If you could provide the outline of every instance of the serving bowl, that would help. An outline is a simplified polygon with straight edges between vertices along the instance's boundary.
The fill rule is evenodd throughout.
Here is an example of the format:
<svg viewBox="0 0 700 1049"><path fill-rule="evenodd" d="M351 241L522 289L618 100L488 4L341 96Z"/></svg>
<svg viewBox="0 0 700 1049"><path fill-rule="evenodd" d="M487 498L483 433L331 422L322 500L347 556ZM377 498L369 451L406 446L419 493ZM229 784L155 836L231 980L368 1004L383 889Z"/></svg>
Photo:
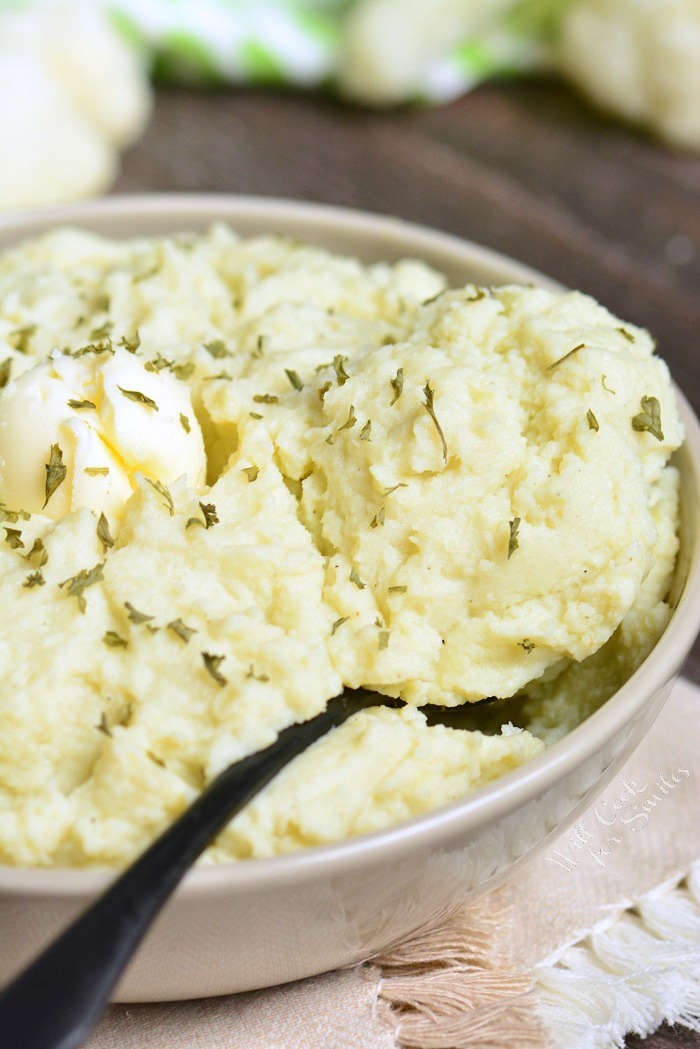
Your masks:
<svg viewBox="0 0 700 1049"><path fill-rule="evenodd" d="M459 801L383 831L281 857L198 867L188 874L147 937L118 987L117 1000L134 1002L198 997L248 990L301 978L365 959L416 929L439 919L467 897L492 887L520 862L572 823L620 767L651 726L700 627L700 426L680 392L679 404L688 439L675 458L682 477L681 548L672 595L674 611L667 629L645 662L607 703L567 736L527 764ZM203 229L215 221L227 221L243 235L277 232L361 258L365 262L417 256L445 273L451 284L533 282L556 288L554 282L523 265L468 242L394 219L343 209L279 200L224 196L165 195L113 198L72 207L0 218L0 249L57 225L70 224L116 238ZM23 869L0 866L0 982L4 982L107 885L114 873L107 870Z"/></svg>

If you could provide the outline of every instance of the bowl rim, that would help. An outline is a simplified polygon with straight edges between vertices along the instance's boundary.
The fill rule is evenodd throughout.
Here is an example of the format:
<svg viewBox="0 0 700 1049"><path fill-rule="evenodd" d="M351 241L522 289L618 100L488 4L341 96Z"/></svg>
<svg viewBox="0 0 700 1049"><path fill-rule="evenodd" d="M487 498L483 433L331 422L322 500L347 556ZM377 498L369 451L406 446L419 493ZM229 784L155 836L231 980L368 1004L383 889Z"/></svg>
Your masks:
<svg viewBox="0 0 700 1049"><path fill-rule="evenodd" d="M174 894L180 900L283 887L381 864L421 848L439 846L473 831L536 798L598 750L644 706L649 696L667 684L676 674L700 630L700 528L695 533L683 590L666 628L650 654L627 681L599 710L533 760L464 797L389 828L280 856L199 866L188 872ZM331 231L387 237L387 255L391 255L391 240L408 242L403 254L421 258L421 250L449 254L459 266L472 263L502 270L505 280L531 282L554 288L562 286L533 268L466 239L393 217L349 208L286 199L228 194L166 193L115 196L74 205L0 214L0 250L57 225L87 225L99 220L172 220L172 232L188 228L186 223L223 221L235 224L236 218L257 219L273 233L275 219L314 223ZM0 895L86 897L103 891L116 874L115 868L37 868L0 865ZM675 387L686 438L681 454L687 459L697 504L700 499L700 426L687 399Z"/></svg>

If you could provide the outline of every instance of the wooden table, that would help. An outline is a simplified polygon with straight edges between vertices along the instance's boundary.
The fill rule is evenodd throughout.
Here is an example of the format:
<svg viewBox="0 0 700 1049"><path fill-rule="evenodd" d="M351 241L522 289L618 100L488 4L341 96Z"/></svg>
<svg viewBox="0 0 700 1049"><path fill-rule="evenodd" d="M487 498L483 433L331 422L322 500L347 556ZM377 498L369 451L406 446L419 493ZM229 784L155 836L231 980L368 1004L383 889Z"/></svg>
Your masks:
<svg viewBox="0 0 700 1049"><path fill-rule="evenodd" d="M571 286L590 292L622 317L652 329L679 385L700 413L700 159L672 153L628 129L602 119L555 81L489 85L441 109L378 113L342 106L320 97L262 92L160 92L147 136L127 156L115 191L173 190L238 192L302 198L389 213L468 237L523 260ZM681 1029L664 1029L645 1041L629 1038L628 1049L700 1049L700 1037ZM700 683L700 642L690 658L687 672Z"/></svg>

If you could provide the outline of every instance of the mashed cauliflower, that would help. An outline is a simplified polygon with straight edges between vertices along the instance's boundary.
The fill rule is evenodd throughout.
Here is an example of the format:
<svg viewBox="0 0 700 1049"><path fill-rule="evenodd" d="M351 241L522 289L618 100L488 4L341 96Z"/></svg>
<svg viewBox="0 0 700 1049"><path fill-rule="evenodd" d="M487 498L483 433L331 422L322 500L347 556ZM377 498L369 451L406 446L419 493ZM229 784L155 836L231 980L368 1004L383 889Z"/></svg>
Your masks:
<svg viewBox="0 0 700 1049"><path fill-rule="evenodd" d="M294 761L222 834L206 855L209 862L268 855L380 828L455 798L529 759L606 699L645 656L668 621L667 593L676 555L678 476L667 460L683 439L668 373L646 332L622 323L586 296L517 287L446 290L444 278L417 261L369 266L279 237L243 240L221 225L207 234L119 242L64 229L0 256L0 827L0 861L15 864L122 864L135 854L227 764L269 743L283 726L315 715L344 686L368 686L408 705L361 712ZM478 732L426 723L421 704L454 706L487 697L511 697L519 726L496 724ZM105 463L124 484L106 501L98 484L75 486L83 461L78 435L105 449Z"/></svg>

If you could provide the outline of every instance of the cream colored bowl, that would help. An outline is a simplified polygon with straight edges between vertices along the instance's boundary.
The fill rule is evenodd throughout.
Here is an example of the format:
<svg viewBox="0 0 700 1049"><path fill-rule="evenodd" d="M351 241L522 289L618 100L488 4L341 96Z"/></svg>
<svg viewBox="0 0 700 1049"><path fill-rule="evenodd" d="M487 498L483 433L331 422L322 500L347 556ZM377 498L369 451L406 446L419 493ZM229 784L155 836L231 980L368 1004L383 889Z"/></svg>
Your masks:
<svg viewBox="0 0 700 1049"><path fill-rule="evenodd" d="M679 398L688 441L676 458L682 473L682 546L671 622L651 655L622 689L586 722L535 760L464 799L385 831L283 857L209 867L190 872L152 930L126 974L116 997L127 1002L213 995L256 988L304 977L363 959L449 910L456 902L497 881L521 859L566 827L604 786L648 730L670 691L671 684L700 627L700 428L686 401ZM0 218L0 248L57 224L70 223L114 237L201 229L217 219L229 222L244 235L277 231L370 261L411 256L420 258L446 273L451 283L527 281L551 282L519 264L464 241L389 218L308 204L250 198L175 195L119 198L26 216ZM0 982L5 980L110 882L111 871L0 869Z"/></svg>

